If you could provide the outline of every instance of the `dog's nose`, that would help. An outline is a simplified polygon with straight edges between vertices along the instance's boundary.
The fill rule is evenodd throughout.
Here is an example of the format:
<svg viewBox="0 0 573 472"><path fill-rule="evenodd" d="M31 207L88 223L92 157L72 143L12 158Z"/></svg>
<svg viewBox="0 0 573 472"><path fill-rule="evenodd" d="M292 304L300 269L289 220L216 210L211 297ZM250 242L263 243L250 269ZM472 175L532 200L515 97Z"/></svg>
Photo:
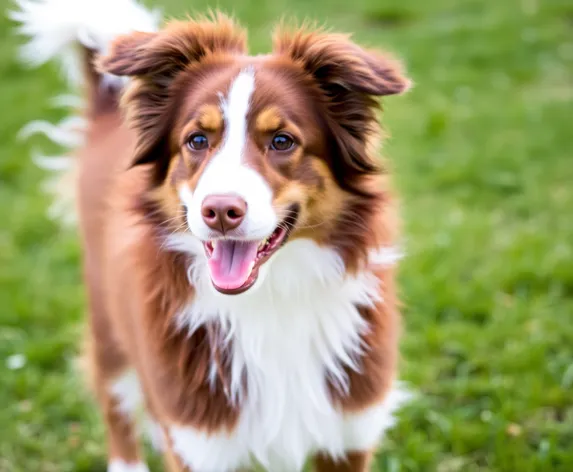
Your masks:
<svg viewBox="0 0 573 472"><path fill-rule="evenodd" d="M211 229L225 233L238 227L245 217L247 209L247 204L245 200L235 195L212 195L205 198L202 204L201 212L204 221Z"/></svg>

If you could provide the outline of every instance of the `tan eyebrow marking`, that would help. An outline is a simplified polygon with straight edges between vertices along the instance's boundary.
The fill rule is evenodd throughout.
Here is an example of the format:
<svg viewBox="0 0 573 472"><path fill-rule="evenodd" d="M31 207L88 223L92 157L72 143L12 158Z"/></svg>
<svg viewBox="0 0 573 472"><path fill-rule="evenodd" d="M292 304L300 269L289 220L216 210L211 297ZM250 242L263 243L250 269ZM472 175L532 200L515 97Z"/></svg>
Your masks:
<svg viewBox="0 0 573 472"><path fill-rule="evenodd" d="M218 130L222 127L223 117L220 109L215 105L205 105L200 108L198 122L199 126L205 130L214 132Z"/></svg>
<svg viewBox="0 0 573 472"><path fill-rule="evenodd" d="M283 120L278 109L274 106L265 109L261 111L257 117L255 125L258 132L266 132L275 131L279 129L283 124Z"/></svg>

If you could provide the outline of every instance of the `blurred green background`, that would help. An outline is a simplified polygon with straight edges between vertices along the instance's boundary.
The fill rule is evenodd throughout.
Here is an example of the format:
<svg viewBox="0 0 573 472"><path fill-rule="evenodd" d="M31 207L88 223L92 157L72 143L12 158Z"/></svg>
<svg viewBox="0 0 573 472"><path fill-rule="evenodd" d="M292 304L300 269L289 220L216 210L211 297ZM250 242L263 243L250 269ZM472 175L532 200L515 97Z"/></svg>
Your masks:
<svg viewBox="0 0 573 472"><path fill-rule="evenodd" d="M403 206L406 257L400 274L404 311L402 377L418 391L418 399L401 414L401 421L379 448L375 471L573 471L573 219L570 215L573 204L573 4L570 0L271 0L233 0L207 1L159 0L166 13L176 16L218 7L235 15L249 30L252 52L268 51L273 23L282 16L313 19L352 34L362 44L387 48L403 58L416 85L409 95L387 99L383 121L390 135L383 152L392 165ZM45 217L49 199L40 190L44 173L33 165L29 156L35 147L49 153L58 149L44 141L18 142L15 137L23 125L35 118L58 120L64 112L50 108L50 97L66 90L53 65L31 72L20 66L14 56L18 41L8 20L0 18L0 294L0 472L105 471L105 449L102 426L74 370L74 358L82 332L84 297L80 281L79 250L75 233L63 230ZM9 8L8 0L0 0L0 11Z"/></svg>

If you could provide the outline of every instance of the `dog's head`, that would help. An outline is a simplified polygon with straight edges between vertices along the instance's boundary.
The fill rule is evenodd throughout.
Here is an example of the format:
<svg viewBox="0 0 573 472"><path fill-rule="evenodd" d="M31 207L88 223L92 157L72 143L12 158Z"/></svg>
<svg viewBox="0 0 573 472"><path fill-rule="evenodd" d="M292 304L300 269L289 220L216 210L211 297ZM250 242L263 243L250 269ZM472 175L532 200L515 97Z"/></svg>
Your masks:
<svg viewBox="0 0 573 472"><path fill-rule="evenodd" d="M379 172L372 144L379 128L376 120L377 96L400 93L409 86L397 62L385 55L360 48L345 36L302 30L277 32L270 56L246 56L245 34L231 20L219 15L211 21L172 23L159 33L136 33L117 39L108 55L100 60L101 69L111 74L135 77L124 97L129 119L140 136L133 165L150 164L151 171L149 198L168 231L188 231L203 243L213 286L222 293L240 293L249 289L257 279L261 267L290 240L305 237L349 252L365 250L368 214L374 213L379 190L372 176Z"/></svg>

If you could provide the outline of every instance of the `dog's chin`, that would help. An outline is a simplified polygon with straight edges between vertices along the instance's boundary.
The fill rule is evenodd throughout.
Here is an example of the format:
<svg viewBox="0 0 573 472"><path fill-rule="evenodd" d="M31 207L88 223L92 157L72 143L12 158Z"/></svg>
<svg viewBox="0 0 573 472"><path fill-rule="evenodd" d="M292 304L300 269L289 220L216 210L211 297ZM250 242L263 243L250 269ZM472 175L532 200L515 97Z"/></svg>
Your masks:
<svg viewBox="0 0 573 472"><path fill-rule="evenodd" d="M271 258L275 254L286 244L296 224L299 212L299 205L292 205L287 212L287 217L280 222L269 236L261 240L249 240L228 238L206 241L202 242L208 261L208 269L213 286L218 292L228 295L235 295L247 292L257 284L261 270Z"/></svg>

